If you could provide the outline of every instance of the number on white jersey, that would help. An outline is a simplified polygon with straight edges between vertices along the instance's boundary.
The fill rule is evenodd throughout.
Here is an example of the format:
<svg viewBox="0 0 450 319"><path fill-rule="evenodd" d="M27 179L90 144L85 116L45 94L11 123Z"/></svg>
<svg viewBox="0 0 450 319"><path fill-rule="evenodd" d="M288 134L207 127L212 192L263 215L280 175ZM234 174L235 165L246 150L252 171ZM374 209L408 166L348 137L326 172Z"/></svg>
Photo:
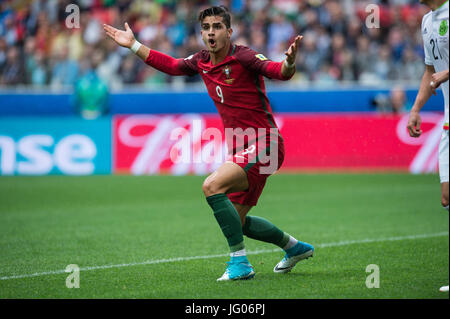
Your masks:
<svg viewBox="0 0 450 319"><path fill-rule="evenodd" d="M435 50L436 49L437 49L437 53L438 52L441 59L442 59L442 56L440 51L439 48L438 44L437 39L432 39L431 38L430 43L432 46L432 53L435 60L437 60L440 58L436 55Z"/></svg>

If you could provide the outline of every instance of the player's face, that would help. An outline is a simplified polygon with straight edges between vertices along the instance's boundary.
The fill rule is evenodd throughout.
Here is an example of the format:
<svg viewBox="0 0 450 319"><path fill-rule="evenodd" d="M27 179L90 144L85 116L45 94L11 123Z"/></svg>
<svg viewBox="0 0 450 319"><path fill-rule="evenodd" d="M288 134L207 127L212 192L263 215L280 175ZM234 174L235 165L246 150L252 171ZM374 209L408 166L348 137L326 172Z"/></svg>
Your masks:
<svg viewBox="0 0 450 319"><path fill-rule="evenodd" d="M216 53L225 47L230 40L232 32L231 28L227 29L226 25L222 21L223 18L219 16L208 16L202 21L201 26L201 33L202 39L205 44L210 52Z"/></svg>

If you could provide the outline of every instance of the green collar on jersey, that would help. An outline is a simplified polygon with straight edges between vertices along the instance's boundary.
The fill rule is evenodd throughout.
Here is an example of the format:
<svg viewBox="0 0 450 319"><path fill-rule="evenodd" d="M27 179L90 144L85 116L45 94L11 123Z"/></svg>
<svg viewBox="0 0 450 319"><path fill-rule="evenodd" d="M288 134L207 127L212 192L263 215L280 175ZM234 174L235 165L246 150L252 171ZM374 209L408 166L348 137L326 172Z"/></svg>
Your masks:
<svg viewBox="0 0 450 319"><path fill-rule="evenodd" d="M232 46L232 50L230 54L229 55L229 56L233 56L233 55L235 51L236 46L234 43Z"/></svg>

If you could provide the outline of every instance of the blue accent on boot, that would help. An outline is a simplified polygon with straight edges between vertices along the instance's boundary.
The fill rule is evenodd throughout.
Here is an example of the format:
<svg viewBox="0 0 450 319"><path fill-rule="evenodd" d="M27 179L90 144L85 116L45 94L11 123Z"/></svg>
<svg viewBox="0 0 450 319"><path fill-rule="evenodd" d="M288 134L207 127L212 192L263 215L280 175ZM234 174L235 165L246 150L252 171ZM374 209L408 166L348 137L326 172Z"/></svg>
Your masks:
<svg viewBox="0 0 450 319"><path fill-rule="evenodd" d="M303 254L308 251L310 250L314 251L314 247L311 245L310 244L298 241L298 243L292 247L286 250L285 251L288 258L292 258L291 257Z"/></svg>

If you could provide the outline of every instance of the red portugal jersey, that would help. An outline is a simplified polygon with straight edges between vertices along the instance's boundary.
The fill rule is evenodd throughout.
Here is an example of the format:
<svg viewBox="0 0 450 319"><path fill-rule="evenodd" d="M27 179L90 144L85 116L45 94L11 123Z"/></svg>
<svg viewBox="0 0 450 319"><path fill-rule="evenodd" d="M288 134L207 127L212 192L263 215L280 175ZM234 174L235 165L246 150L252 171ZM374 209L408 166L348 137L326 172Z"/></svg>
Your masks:
<svg viewBox="0 0 450 319"><path fill-rule="evenodd" d="M278 129L272 114L270 103L267 97L264 80L264 76L280 80L289 80L281 74L282 62L272 62L264 56L244 46L231 44L229 52L223 61L215 65L211 63L209 50L203 50L185 59L175 59L156 51L152 50L145 62L163 72L173 75L189 75L200 74L206 86L209 95L213 100L222 119L224 128L239 129L250 132L249 128L256 132L258 138L262 138L257 129L265 129L267 139L270 134L270 129ZM245 142L231 141L227 138L229 149L234 153L238 150L246 147L257 139L247 135Z"/></svg>

